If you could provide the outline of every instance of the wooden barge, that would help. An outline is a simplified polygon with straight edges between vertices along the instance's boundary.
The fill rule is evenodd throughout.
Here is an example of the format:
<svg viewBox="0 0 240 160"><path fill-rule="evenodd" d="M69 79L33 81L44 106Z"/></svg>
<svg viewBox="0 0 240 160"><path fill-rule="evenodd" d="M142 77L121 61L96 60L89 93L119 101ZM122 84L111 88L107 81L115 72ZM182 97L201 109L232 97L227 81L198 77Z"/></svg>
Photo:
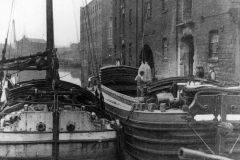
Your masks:
<svg viewBox="0 0 240 160"><path fill-rule="evenodd" d="M0 105L0 159L11 159L24 160L31 159L71 160L90 160L95 159L102 160L117 159L116 131L111 128L109 118L98 106L97 100L93 94L85 89L71 83L61 81L58 73L59 63L54 46L53 9L53 4L52 0L46 0L47 38L46 51L38 53L34 55L27 56L9 59L5 57L7 46L8 36L6 39L0 63L1 79L2 80L3 71L7 71L8 74L11 69L17 73L21 71L31 71L35 73L42 70L45 74L45 79L40 79L21 82L13 85L9 85L3 88L2 96L5 101ZM5 75L3 84L8 81L9 76ZM28 79L31 79L31 75L29 75Z"/></svg>
<svg viewBox="0 0 240 160"><path fill-rule="evenodd" d="M98 108L95 96L90 92L78 86L68 82L62 81L58 81L58 88L54 91L50 82L46 80L34 80L26 82L22 82L17 86L8 90L7 103L1 107L0 146L0 159L50 159L54 158L67 160L82 159L86 160L95 159L105 160L117 158L116 139L116 131L113 130L110 125L110 119Z"/></svg>
<svg viewBox="0 0 240 160"><path fill-rule="evenodd" d="M136 97L136 83L135 78L138 73L138 69L127 66L109 66L101 68L100 72L101 84L101 88L104 99L104 106L105 110L117 119L119 119L123 127L124 141L124 149L133 157L139 160L173 160L178 159L178 149L184 147L204 151L213 154L223 154L236 159L240 159L240 146L238 143L240 132L239 121L229 122L226 118L228 114L239 114L239 100L240 96L239 88L233 87L222 87L220 83L207 81L202 79L192 79L189 84L189 77L177 77L164 79L152 83L147 86L146 97ZM228 124L234 126L232 130L226 134L221 132L227 130L219 128ZM197 120L198 116L213 116L212 120ZM191 83L198 84L197 87L192 87ZM232 153L228 154L232 146L234 146ZM221 120L218 119L220 115Z"/></svg>

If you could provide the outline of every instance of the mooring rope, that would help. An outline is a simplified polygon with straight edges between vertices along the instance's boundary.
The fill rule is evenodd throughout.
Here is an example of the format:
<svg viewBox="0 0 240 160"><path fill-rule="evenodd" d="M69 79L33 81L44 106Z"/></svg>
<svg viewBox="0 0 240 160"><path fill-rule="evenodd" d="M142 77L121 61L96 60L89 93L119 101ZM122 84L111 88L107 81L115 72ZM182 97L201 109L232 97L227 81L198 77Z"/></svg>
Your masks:
<svg viewBox="0 0 240 160"><path fill-rule="evenodd" d="M193 127L191 127L190 123L188 126L192 129L196 136L200 138L199 139L203 142L206 147L211 153L215 155L215 153L208 145L204 140L197 132Z"/></svg>
<svg viewBox="0 0 240 160"><path fill-rule="evenodd" d="M229 152L229 154L232 154L233 151L240 138L240 133L237 139Z"/></svg>

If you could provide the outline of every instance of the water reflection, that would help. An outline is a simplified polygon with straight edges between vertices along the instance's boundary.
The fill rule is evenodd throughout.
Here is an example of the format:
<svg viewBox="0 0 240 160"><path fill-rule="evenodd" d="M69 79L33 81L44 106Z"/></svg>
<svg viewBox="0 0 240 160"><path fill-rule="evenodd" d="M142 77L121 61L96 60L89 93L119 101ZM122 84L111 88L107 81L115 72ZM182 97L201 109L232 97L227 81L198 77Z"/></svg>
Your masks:
<svg viewBox="0 0 240 160"><path fill-rule="evenodd" d="M60 68L59 71L60 79L65 81L73 83L81 86L81 82L80 78L81 76L81 72L80 68Z"/></svg>

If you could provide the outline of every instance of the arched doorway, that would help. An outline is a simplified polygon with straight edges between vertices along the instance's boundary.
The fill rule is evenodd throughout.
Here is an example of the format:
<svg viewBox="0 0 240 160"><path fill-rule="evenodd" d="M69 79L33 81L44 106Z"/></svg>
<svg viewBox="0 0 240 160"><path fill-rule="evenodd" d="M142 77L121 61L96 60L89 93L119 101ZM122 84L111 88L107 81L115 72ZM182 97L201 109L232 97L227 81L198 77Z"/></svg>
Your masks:
<svg viewBox="0 0 240 160"><path fill-rule="evenodd" d="M149 45L144 45L144 46L141 52L139 60L139 65L141 65L141 62L147 62L153 71L154 67L154 65L153 54L151 49Z"/></svg>
<svg viewBox="0 0 240 160"><path fill-rule="evenodd" d="M194 57L194 40L192 35L186 35L188 36L184 36L181 40L181 47L180 45L181 49L180 57L181 67L181 75L186 76L193 75L193 71Z"/></svg>

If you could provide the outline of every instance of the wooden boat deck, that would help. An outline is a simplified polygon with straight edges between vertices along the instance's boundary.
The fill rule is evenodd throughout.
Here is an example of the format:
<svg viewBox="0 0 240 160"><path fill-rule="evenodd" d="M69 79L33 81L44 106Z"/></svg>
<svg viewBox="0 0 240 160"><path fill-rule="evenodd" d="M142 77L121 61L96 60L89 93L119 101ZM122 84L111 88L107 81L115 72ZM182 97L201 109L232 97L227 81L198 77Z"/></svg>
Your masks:
<svg viewBox="0 0 240 160"><path fill-rule="evenodd" d="M52 159L53 153L54 143L57 143L58 155L59 159L67 160L86 159L84 160L96 159L105 160L117 158L117 134L115 130L110 127L110 121L100 109L97 105L97 99L92 93L74 84L59 80L57 92L53 92L52 86L47 80L32 80L34 81L22 82L12 89L8 89L8 101L5 105L1 107L0 144L0 158L7 159ZM54 116L54 104L58 107L58 132L57 130L58 139L57 140L53 138L55 133L54 130L55 124L53 120ZM97 117L92 116L93 111ZM56 95L57 93L57 101L55 101Z"/></svg>
<svg viewBox="0 0 240 160"><path fill-rule="evenodd" d="M206 85L215 86L209 89L209 87L197 88L192 88L183 91L184 106L177 105L174 107L161 111L159 104L155 104L157 100L146 102L152 97L156 98L156 94L167 92L172 92L174 84L182 84L178 89L183 89L189 79L188 77L177 77L165 79L152 83L148 88L148 96L144 97L136 98L130 95L124 94L128 92L127 81L130 80L129 85L134 86L134 79L137 74L136 70L134 69L123 66L117 67L112 66L103 68L100 74L102 81L102 90L104 98L105 110L117 119L119 119L123 126L124 140L124 146L127 152L133 157L140 160L150 159L151 160L178 160L178 149L182 147L190 148L198 150L200 148L210 154L210 152L206 145L218 154L225 154L232 158L239 159L240 157L240 152L238 142L232 154L228 154L231 148L237 140L240 134L239 121L232 122L223 117L229 114L240 114L239 109L239 101L236 100L240 98L239 89L234 88L228 89L224 88L217 82L206 82ZM224 136L219 130L218 125L222 122L231 123L234 127L233 131ZM211 115L217 117L219 114L222 118L220 122L216 119L205 121L197 121L193 118L197 115ZM123 92L117 88L127 89ZM122 78L126 73L128 78ZM152 105L156 105L158 107L152 108ZM133 89L131 86L129 92ZM203 80L195 80L201 82ZM112 74L114 75L112 79Z"/></svg>

